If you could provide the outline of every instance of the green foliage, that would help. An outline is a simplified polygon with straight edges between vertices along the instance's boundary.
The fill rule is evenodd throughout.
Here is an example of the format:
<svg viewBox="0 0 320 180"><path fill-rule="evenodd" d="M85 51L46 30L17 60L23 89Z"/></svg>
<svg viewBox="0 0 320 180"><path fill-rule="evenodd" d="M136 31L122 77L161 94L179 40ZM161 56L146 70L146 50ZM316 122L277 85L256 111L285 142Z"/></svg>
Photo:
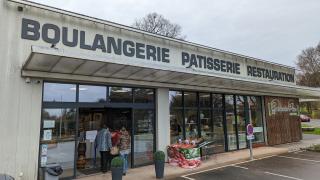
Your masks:
<svg viewBox="0 0 320 180"><path fill-rule="evenodd" d="M320 128L315 128L315 130L313 131L306 131L302 133L309 134L320 135Z"/></svg>
<svg viewBox="0 0 320 180"><path fill-rule="evenodd" d="M154 153L154 161L165 161L165 153L162 151L158 151Z"/></svg>
<svg viewBox="0 0 320 180"><path fill-rule="evenodd" d="M123 163L124 163L122 158L120 157L116 157L112 159L111 163L111 167L123 167Z"/></svg>

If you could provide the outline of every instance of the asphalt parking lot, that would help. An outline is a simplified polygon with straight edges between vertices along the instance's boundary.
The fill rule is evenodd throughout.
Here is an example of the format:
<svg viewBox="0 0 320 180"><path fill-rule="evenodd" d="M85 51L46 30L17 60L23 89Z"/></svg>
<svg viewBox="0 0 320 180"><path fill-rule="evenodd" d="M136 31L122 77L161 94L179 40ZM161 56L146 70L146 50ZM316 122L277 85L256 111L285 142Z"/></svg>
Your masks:
<svg viewBox="0 0 320 180"><path fill-rule="evenodd" d="M184 175L176 179L179 180L243 180L320 180L320 153L304 151L300 151L296 152L259 159L253 161L249 161L230 165L207 170Z"/></svg>

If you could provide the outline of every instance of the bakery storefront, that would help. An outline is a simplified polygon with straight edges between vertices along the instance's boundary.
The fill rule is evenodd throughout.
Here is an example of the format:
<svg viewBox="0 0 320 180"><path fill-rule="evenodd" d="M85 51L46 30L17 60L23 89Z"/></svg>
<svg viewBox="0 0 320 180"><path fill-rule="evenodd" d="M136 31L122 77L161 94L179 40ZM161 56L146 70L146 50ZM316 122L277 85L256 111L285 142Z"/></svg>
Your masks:
<svg viewBox="0 0 320 180"><path fill-rule="evenodd" d="M188 42L156 35L114 23L26 1L16 0L2 0L0 4L0 61L0 96L2 104L0 109L1 119L0 133L1 139L0 155L0 173L6 173L20 179L41 179L43 175L41 169L51 163L59 163L64 170L61 177L68 178L80 177L100 172L100 154L96 151L95 138L104 123L114 132L124 127L130 132L131 144L129 163L130 168L152 164L153 152L157 150L166 151L167 146L182 140L210 142L206 153L215 154L248 148L246 137L246 125L251 122L254 126L254 147L287 143L301 140L298 97L319 97L319 92L314 89L297 86L295 82L295 72L294 68Z"/></svg>

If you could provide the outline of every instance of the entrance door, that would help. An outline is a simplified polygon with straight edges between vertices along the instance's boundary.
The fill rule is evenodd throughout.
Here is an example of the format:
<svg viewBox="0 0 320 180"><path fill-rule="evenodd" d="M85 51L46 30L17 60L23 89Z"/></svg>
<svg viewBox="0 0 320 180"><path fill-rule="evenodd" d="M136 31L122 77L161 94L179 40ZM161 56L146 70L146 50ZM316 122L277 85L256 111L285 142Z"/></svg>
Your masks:
<svg viewBox="0 0 320 180"><path fill-rule="evenodd" d="M77 152L77 162L76 160L77 168L77 176L89 175L100 172L101 163L100 154L96 149L95 143L95 139L96 135L101 128L103 124L107 125L112 133L119 132L122 127L126 128L128 132L131 132L132 126L132 112L130 108L79 108L79 116ZM116 144L115 138L112 138L113 146L117 145ZM128 162L129 160L129 167L131 163L131 155L129 155Z"/></svg>

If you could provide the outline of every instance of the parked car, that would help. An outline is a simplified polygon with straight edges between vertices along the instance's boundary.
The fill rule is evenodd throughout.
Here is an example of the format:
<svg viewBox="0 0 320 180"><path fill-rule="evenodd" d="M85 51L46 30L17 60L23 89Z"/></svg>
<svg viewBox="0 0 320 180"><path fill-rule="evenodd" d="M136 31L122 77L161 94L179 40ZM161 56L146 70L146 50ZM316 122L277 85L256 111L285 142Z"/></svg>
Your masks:
<svg viewBox="0 0 320 180"><path fill-rule="evenodd" d="M311 118L309 116L301 114L300 117L300 121L303 122L310 122Z"/></svg>

